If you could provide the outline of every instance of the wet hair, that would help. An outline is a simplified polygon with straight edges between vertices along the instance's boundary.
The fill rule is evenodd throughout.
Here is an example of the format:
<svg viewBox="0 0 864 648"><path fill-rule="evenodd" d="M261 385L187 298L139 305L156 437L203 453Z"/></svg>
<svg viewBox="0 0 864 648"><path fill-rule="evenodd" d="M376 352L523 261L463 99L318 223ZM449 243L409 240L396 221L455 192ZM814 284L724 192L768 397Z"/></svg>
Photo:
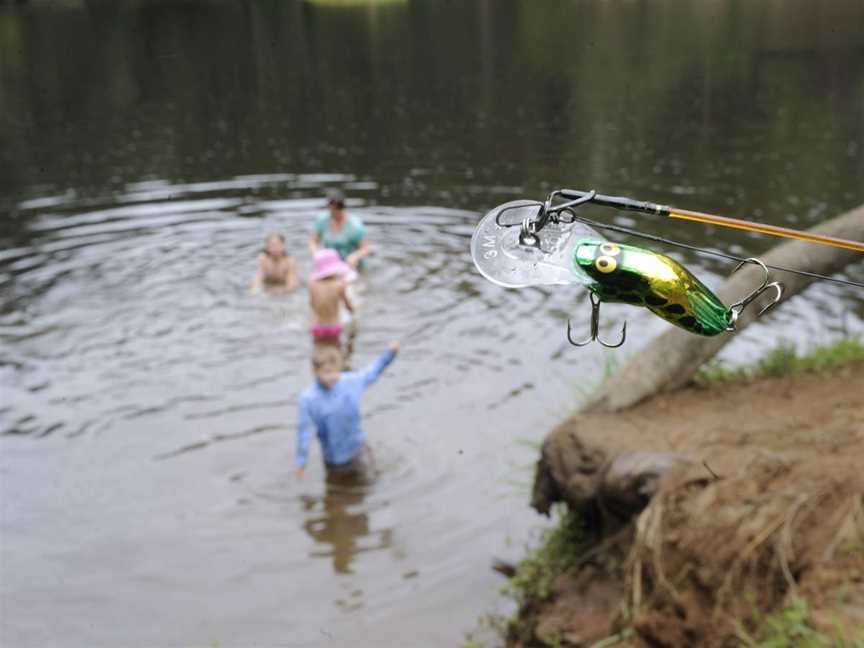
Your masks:
<svg viewBox="0 0 864 648"><path fill-rule="evenodd" d="M270 252L267 248L267 244L272 237L276 237L284 245L286 244L286 240L284 236L280 233L276 232L270 232L265 239L265 245L262 251L265 255L270 256ZM287 257L287 251L286 254Z"/></svg>
<svg viewBox="0 0 864 648"><path fill-rule="evenodd" d="M341 370L343 363L343 356L341 351L338 346L324 345L316 345L313 351L311 359L311 363L314 371L318 371L331 362L336 362Z"/></svg>
<svg viewBox="0 0 864 648"><path fill-rule="evenodd" d="M327 199L328 205L332 205L342 210L345 206L345 195L342 189L334 188L327 191Z"/></svg>

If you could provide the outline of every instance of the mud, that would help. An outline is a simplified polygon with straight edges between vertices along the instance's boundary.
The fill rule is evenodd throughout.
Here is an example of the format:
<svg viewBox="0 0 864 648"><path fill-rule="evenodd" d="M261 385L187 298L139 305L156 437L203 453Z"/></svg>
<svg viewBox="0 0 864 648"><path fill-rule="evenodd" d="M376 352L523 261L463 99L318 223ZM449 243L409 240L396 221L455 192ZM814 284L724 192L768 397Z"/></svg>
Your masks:
<svg viewBox="0 0 864 648"><path fill-rule="evenodd" d="M511 645L608 646L737 646L741 630L754 632L760 615L785 607L795 596L807 600L810 626L832 637L842 630L847 640L864 638L864 454L864 363L826 374L803 375L684 390L655 398L618 414L578 414L557 427L544 443L532 503L541 512L560 500L584 516L601 534L592 556L557 577L552 597L523 605L518 633L511 633ZM651 482L652 497L645 508L628 523L621 511L602 506L602 485L617 457L680 457ZM604 640L623 632L621 641Z"/></svg>

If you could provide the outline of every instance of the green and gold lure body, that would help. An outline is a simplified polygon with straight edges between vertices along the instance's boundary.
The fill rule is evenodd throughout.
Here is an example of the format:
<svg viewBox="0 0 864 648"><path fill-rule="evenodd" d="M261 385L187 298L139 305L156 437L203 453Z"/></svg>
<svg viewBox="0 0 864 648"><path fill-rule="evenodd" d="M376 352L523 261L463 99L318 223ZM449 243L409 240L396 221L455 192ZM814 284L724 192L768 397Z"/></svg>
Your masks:
<svg viewBox="0 0 864 648"><path fill-rule="evenodd" d="M734 313L709 289L682 265L668 257L643 248L595 239L582 239L577 242L573 254L574 271L586 274L593 280L587 286L602 302L615 302L643 306L661 318L692 333L707 336L713 336L733 329Z"/></svg>

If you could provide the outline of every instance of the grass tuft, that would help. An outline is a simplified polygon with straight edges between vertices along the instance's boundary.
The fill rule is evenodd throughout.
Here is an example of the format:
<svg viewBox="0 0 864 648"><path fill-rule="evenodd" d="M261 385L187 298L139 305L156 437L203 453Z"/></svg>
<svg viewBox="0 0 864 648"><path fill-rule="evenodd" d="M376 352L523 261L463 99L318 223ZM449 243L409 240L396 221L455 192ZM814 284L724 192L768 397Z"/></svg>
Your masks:
<svg viewBox="0 0 864 648"><path fill-rule="evenodd" d="M756 610L753 617L753 630L749 632L740 623L737 632L741 645L747 648L785 648L794 646L796 648L864 648L864 641L858 640L849 641L830 637L818 632L809 625L809 609L806 600L795 597L786 607L769 615Z"/></svg>
<svg viewBox="0 0 864 648"><path fill-rule="evenodd" d="M745 366L732 366L722 361L717 360L707 363L699 370L694 378L695 384L706 385L767 377L778 377L810 372L818 373L835 369L852 363L864 361L864 342L859 338L853 337L825 345L816 346L800 356L795 343L781 339L777 346L754 364Z"/></svg>
<svg viewBox="0 0 864 648"><path fill-rule="evenodd" d="M504 590L521 605L529 601L545 601L552 595L555 580L575 564L591 542L591 535L584 521L576 514L567 510L563 505L555 509L558 520L557 524L543 531L539 546L528 554L519 564L514 575Z"/></svg>

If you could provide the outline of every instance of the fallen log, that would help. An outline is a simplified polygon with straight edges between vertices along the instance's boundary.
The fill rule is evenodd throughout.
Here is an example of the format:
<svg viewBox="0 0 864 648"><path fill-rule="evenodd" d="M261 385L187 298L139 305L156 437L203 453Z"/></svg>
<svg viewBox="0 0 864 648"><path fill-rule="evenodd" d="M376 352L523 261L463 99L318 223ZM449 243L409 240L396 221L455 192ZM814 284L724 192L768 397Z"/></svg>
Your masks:
<svg viewBox="0 0 864 648"><path fill-rule="evenodd" d="M693 335L677 328L670 328L624 364L580 410L584 412L612 412L626 409L657 393L674 390L688 383L699 368L716 354L732 339L732 335L726 334L708 338ZM864 261L864 255L858 252L791 240L776 246L760 258L764 263L826 275L837 273L850 264ZM814 228L810 231L853 240L864 240L864 204ZM728 279L716 292L727 303L731 303L749 291L762 280L762 269L748 265ZM784 295L775 309L808 287L815 280L809 277L788 273L772 273L772 278L779 278L785 286ZM737 323L737 330L741 331L754 320L754 315L774 294L768 294L761 301L757 300L743 312Z"/></svg>

